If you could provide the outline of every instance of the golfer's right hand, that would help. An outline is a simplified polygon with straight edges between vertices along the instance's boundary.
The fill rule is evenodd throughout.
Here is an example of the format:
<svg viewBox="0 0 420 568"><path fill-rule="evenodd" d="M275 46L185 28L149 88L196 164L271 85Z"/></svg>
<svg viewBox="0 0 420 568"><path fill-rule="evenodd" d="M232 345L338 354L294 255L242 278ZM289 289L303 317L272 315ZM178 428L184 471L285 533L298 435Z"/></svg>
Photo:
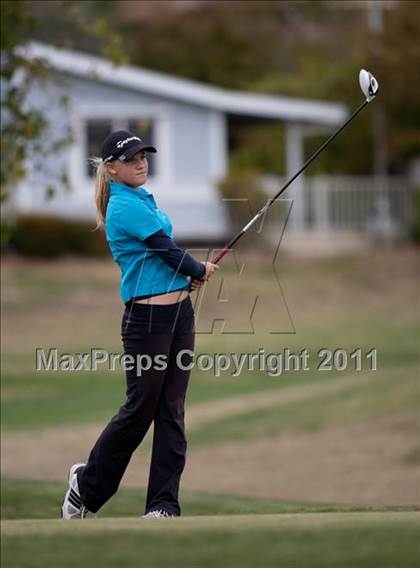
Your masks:
<svg viewBox="0 0 420 568"><path fill-rule="evenodd" d="M215 271L219 269L219 265L211 263L212 262L203 262L201 263L205 265L206 271L202 279L203 280L207 281L212 275Z"/></svg>

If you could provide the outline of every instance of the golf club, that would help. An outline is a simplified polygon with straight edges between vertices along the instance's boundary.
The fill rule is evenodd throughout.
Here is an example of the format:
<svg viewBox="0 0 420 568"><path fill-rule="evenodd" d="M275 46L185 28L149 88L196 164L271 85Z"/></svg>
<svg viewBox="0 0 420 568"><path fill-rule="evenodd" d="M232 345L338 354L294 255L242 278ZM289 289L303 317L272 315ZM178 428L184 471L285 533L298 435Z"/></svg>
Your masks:
<svg viewBox="0 0 420 568"><path fill-rule="evenodd" d="M360 87L365 97L365 99L344 124L335 131L308 159L295 175L293 175L277 193L261 209L221 250L210 262L217 264L229 251L234 245L261 216L264 215L273 203L291 184L315 159L332 141L358 114L362 109L374 99L378 92L379 88L378 82L371 73L361 68L359 75L359 81Z"/></svg>

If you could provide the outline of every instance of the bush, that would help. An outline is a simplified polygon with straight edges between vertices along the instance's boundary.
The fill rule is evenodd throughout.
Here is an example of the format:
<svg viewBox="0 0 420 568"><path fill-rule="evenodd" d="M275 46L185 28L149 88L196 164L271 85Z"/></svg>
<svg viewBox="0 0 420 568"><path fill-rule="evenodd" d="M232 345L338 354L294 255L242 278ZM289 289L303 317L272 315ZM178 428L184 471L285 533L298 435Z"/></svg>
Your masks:
<svg viewBox="0 0 420 568"><path fill-rule="evenodd" d="M43 215L21 215L17 219L8 243L19 253L24 255L53 258L63 254L79 254L89 256L104 256L110 254L104 233L100 231L93 231L94 227L92 222L79 220L77 221Z"/></svg>
<svg viewBox="0 0 420 568"><path fill-rule="evenodd" d="M14 229L13 227L13 223L12 223L8 220L3 220L2 218L0 228L0 232L1 250L5 249L9 243L12 237Z"/></svg>
<svg viewBox="0 0 420 568"><path fill-rule="evenodd" d="M415 242L420 243L420 187L416 187L413 192L414 194L414 217L412 226L411 231L411 236Z"/></svg>
<svg viewBox="0 0 420 568"><path fill-rule="evenodd" d="M231 172L226 179L219 184L219 188L222 195L226 200L231 222L239 230L267 201L267 196L263 190L261 184L261 176L258 172L250 171L243 171ZM229 199L236 203L229 203Z"/></svg>
<svg viewBox="0 0 420 568"><path fill-rule="evenodd" d="M263 188L263 178L261 173L249 170L245 171L232 171L229 175L219 186L220 192L225 199L237 200L236 204L227 202L228 210L233 233L239 232L264 205L266 205L270 197ZM259 219L254 224L247 234L247 238L243 240L253 247L258 246L264 248L273 238L277 238L279 233L279 229L287 216L288 206L286 202L279 204ZM276 213L273 211L277 209Z"/></svg>

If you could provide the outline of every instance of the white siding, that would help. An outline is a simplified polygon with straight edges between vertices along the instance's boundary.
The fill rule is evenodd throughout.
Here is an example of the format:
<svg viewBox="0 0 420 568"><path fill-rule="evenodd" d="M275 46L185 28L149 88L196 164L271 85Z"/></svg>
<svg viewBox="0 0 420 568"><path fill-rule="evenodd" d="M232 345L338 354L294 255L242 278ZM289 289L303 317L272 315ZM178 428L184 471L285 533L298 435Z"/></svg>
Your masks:
<svg viewBox="0 0 420 568"><path fill-rule="evenodd" d="M30 175L20 186L18 200L20 210L26 212L41 212L73 217L94 218L95 212L93 201L94 192L93 181L86 176L85 123L87 118L141 116L153 118L155 125L155 143L158 150L155 177L148 179L147 189L154 194L160 206L171 214L177 238L186 239L195 238L220 239L226 234L227 220L215 182L218 174L222 175L226 168L226 141L222 119L215 111L188 105L110 85L76 77L61 77L60 82L62 88L70 97L70 104L65 112L57 105L51 88L37 85L30 99L47 108L54 132L59 136L69 120L73 131L74 143L61 153L45 158L47 167L39 173L34 163L29 163ZM70 193L61 189L49 202L44 199L44 189L49 181L46 170L68 168L73 189Z"/></svg>

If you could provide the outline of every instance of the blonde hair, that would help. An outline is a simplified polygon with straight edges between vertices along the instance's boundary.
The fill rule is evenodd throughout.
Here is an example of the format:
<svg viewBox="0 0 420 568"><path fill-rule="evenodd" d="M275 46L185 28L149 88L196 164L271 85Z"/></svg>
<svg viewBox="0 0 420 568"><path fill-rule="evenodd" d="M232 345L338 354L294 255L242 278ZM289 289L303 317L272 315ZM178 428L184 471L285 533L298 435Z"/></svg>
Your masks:
<svg viewBox="0 0 420 568"><path fill-rule="evenodd" d="M97 218L97 225L95 230L100 229L104 230L106 212L109 199L109 182L111 178L105 164L101 158L93 158L90 160L94 167L96 172L95 181L95 203L97 211L96 220Z"/></svg>

